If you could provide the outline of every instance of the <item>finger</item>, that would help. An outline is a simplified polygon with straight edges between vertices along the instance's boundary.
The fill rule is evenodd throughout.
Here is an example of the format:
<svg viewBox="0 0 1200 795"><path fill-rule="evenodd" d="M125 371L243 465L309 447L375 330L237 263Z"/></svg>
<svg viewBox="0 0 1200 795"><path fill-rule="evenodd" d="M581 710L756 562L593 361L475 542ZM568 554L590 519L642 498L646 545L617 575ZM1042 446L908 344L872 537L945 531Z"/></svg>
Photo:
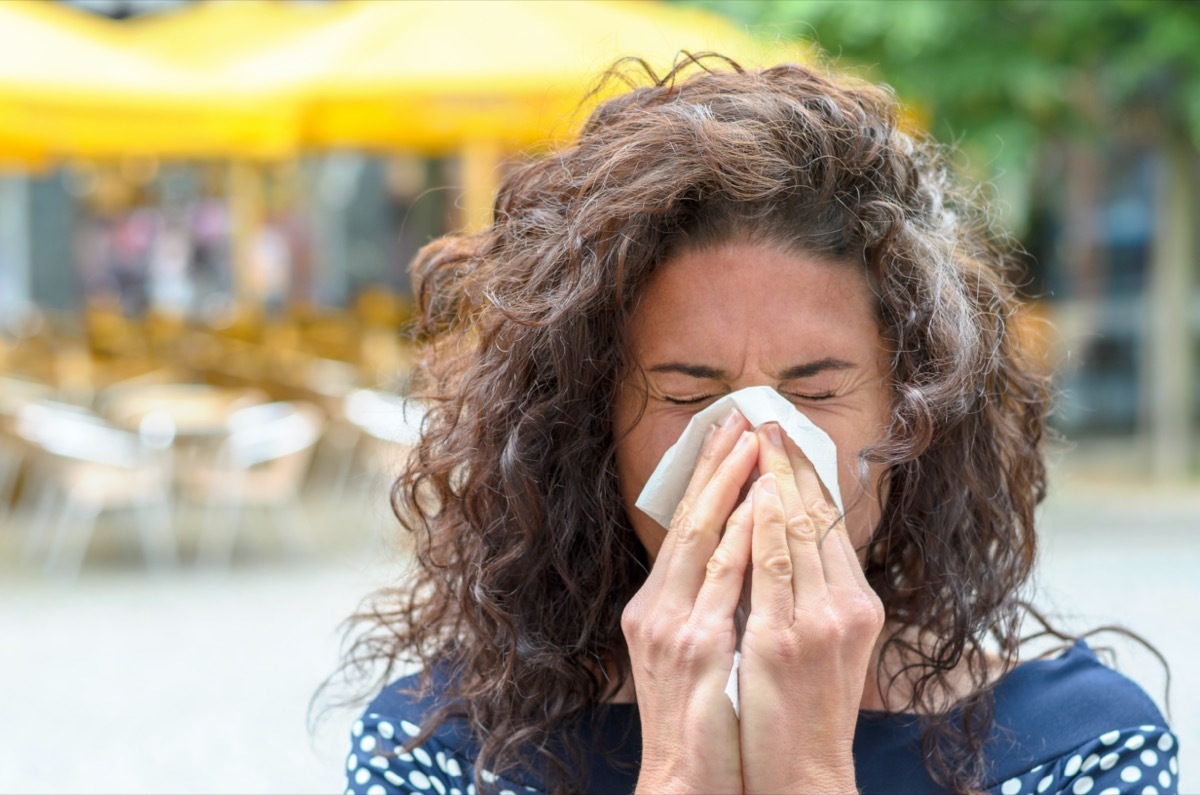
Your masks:
<svg viewBox="0 0 1200 795"><path fill-rule="evenodd" d="M872 590L866 578L862 563L850 537L844 521L839 521L826 537L823 545L839 550L845 563L845 570L849 576L848 584L859 589L867 591Z"/></svg>
<svg viewBox="0 0 1200 795"><path fill-rule="evenodd" d="M685 494L675 512L675 517L687 512L716 472L722 462L729 454L739 439L742 432L751 427L736 406L719 426L715 425L709 427Z"/></svg>
<svg viewBox="0 0 1200 795"><path fill-rule="evenodd" d="M832 528L823 532L818 528L818 546L823 569L823 576L830 592L842 590L859 590L861 586L855 571L858 567L857 560L852 560L853 551L844 527L844 522L838 521Z"/></svg>
<svg viewBox="0 0 1200 795"><path fill-rule="evenodd" d="M788 546L786 523L775 474L769 472L762 475L754 485L752 550L751 615L763 618L769 626L783 628L790 627L794 621L796 604L793 588L793 559Z"/></svg>
<svg viewBox="0 0 1200 795"><path fill-rule="evenodd" d="M735 408L721 425L710 426L706 431L705 438L685 494L676 509L668 527L673 526L687 513L692 509L699 495L738 441L742 432L750 427L739 411ZM677 536L668 532L659 551L655 566L650 576L654 577L654 570L659 568L658 561L670 558Z"/></svg>
<svg viewBox="0 0 1200 795"><path fill-rule="evenodd" d="M802 605L824 597L827 591L820 547L820 528L809 512L799 488L801 470L805 468L811 469L811 464L802 457L796 461L801 467L800 472L793 468L793 451L799 450L780 430L777 424L765 425L767 441L760 443L760 468L775 473L786 520L786 541L793 564L793 592L795 604Z"/></svg>
<svg viewBox="0 0 1200 795"><path fill-rule="evenodd" d="M705 577L705 567L717 546L726 521L736 506L739 493L757 459L757 439L751 431L745 431L699 494L693 507L673 521L659 554L661 559L665 550L668 558L663 562L661 586L665 597L678 605L686 604L689 613Z"/></svg>
<svg viewBox="0 0 1200 795"><path fill-rule="evenodd" d="M804 521L806 517L805 504L799 491L791 462L787 451L784 446L783 435L778 424L771 422L758 428L759 440L759 454L758 465L761 473L770 472L774 474L789 533L795 524Z"/></svg>
<svg viewBox="0 0 1200 795"><path fill-rule="evenodd" d="M704 582L697 597L692 616L694 620L723 622L732 620L742 592L746 571L750 563L750 547L753 523L753 491L751 491L735 510L726 523L724 535L707 564Z"/></svg>
<svg viewBox="0 0 1200 795"><path fill-rule="evenodd" d="M784 440L786 454L793 471L799 494L810 516L816 524L820 536L824 536L839 515L828 491L820 479L812 462L802 450L789 437Z"/></svg>
<svg viewBox="0 0 1200 795"><path fill-rule="evenodd" d="M827 489L821 481L811 461L793 441L787 438L785 445L788 458L795 470L797 483L808 514L815 528L818 548L822 562L824 577L831 589L847 587L868 587L847 532L844 516L838 511Z"/></svg>

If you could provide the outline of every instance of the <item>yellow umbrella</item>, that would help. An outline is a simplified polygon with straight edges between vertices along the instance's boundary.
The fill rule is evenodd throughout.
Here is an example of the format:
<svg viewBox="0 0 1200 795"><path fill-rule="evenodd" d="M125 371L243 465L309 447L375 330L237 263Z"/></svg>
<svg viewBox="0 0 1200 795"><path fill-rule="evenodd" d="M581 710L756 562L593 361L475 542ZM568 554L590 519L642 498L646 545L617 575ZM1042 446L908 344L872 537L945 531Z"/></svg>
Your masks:
<svg viewBox="0 0 1200 795"><path fill-rule="evenodd" d="M495 190L496 164L503 150L542 144L570 135L586 114L579 102L606 68L621 56L640 56L664 72L681 51L718 51L754 66L768 59L768 51L729 22L706 12L643 1L579 0L570 3L535 0L461 0L450 3L433 0L344 0L313 8L274 1L212 0L171 16L128 26L139 46L190 68L201 68L230 95L255 97L296 110L306 145L462 154L468 224L481 224Z"/></svg>
<svg viewBox="0 0 1200 795"><path fill-rule="evenodd" d="M416 149L428 152L453 150L466 141L489 140L521 147L569 134L579 120L579 102L599 74L621 56L639 56L665 71L680 51L717 50L755 65L769 56L763 47L726 20L706 12L649 2L506 0L465 0L449 3L432 0L347 0L337 5L337 14L312 31L291 36L283 45L234 62L230 74L247 87L287 86L304 107L304 139L313 145Z"/></svg>
<svg viewBox="0 0 1200 795"><path fill-rule="evenodd" d="M124 22L120 27L125 49L145 53L192 70L226 70L248 56L257 56L283 46L299 35L318 33L350 10L351 5L343 2L304 3L279 0L210 0L184 6L173 11L144 15ZM224 83L223 90L245 95L259 93L264 87L261 80L252 75L239 74L242 80ZM264 88L278 91L284 88L293 88L273 77Z"/></svg>
<svg viewBox="0 0 1200 795"><path fill-rule="evenodd" d="M569 133L579 102L601 72L620 56L639 56L664 71L680 51L717 50L754 65L769 56L764 48L729 22L710 13L645 1L579 0L564 3L539 0L406 0L343 0L314 6L277 0L211 0L174 13L125 25L131 47L205 75L226 97L300 110L305 143L318 146L453 151L465 141L485 139L523 147Z"/></svg>
<svg viewBox="0 0 1200 795"><path fill-rule="evenodd" d="M133 154L175 157L211 156L235 151L248 156L278 156L294 149L296 121L284 109L214 92L210 80L139 53L123 52L116 26L54 3L37 0L8 0L0 4L0 159L34 160L60 156L109 157Z"/></svg>

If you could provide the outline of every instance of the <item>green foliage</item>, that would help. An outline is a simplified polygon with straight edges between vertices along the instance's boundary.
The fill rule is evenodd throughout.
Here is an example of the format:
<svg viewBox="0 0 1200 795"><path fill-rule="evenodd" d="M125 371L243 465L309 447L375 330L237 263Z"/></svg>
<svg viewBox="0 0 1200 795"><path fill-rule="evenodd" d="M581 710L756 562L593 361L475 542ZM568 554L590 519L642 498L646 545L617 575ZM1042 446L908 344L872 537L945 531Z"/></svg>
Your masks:
<svg viewBox="0 0 1200 795"><path fill-rule="evenodd" d="M1039 140L1045 136L1105 134L1132 113L1151 120L1156 134L1200 142L1200 3L1176 0L684 0L745 23L750 31L769 37L780 35L816 41L840 67L892 85L904 101L913 105L936 137L957 142L975 159L982 158L993 174L1026 166Z"/></svg>

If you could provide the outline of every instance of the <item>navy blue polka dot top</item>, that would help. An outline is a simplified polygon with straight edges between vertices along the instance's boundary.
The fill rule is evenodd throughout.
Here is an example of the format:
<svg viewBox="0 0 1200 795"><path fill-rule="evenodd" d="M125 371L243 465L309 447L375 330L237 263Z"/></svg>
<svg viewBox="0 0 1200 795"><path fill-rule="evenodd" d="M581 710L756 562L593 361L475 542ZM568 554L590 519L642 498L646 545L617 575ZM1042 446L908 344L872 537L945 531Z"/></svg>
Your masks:
<svg viewBox="0 0 1200 795"><path fill-rule="evenodd" d="M1021 663L996 686L996 725L984 749L989 769L986 790L1001 795L1140 793L1178 794L1177 740L1153 702L1138 685L1102 664L1084 641L1079 641L1058 657ZM352 748L347 761L347 793L425 793L477 795L474 764L478 745L461 721L448 720L420 745L408 743L421 732L424 719L441 703L436 695L419 699L401 692L418 684L414 676L390 684L370 705L352 729ZM853 746L858 789L863 793L942 793L925 768L921 751L919 720L911 715L861 711ZM588 793L633 793L641 751L640 725L636 704L604 707L597 730L582 729L585 747L596 749L588 769ZM478 778L487 792L515 794L545 790L535 771L501 777L482 769Z"/></svg>

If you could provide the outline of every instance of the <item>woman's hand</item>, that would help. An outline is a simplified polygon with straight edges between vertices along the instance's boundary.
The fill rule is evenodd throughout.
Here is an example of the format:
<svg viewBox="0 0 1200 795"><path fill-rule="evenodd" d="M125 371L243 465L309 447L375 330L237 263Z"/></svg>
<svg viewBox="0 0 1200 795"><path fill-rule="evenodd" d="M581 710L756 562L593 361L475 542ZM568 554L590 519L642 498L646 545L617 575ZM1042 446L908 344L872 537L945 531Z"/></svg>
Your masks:
<svg viewBox="0 0 1200 795"><path fill-rule="evenodd" d="M753 487L753 513L751 607L741 647L739 686L741 706L740 741L745 793L815 792L834 793L856 792L852 747L863 687L874 646L885 620L882 604L867 582L843 522L826 495L811 462L771 423L758 429L760 478Z"/></svg>
<svg viewBox="0 0 1200 795"><path fill-rule="evenodd" d="M710 430L687 492L673 520L647 580L623 612L622 626L628 645L643 732L643 751L637 793L741 793L743 789L738 720L724 691L732 665L736 639L734 617L750 555L750 502L738 505L738 496L759 458L759 442L746 420L737 411L718 429Z"/></svg>

